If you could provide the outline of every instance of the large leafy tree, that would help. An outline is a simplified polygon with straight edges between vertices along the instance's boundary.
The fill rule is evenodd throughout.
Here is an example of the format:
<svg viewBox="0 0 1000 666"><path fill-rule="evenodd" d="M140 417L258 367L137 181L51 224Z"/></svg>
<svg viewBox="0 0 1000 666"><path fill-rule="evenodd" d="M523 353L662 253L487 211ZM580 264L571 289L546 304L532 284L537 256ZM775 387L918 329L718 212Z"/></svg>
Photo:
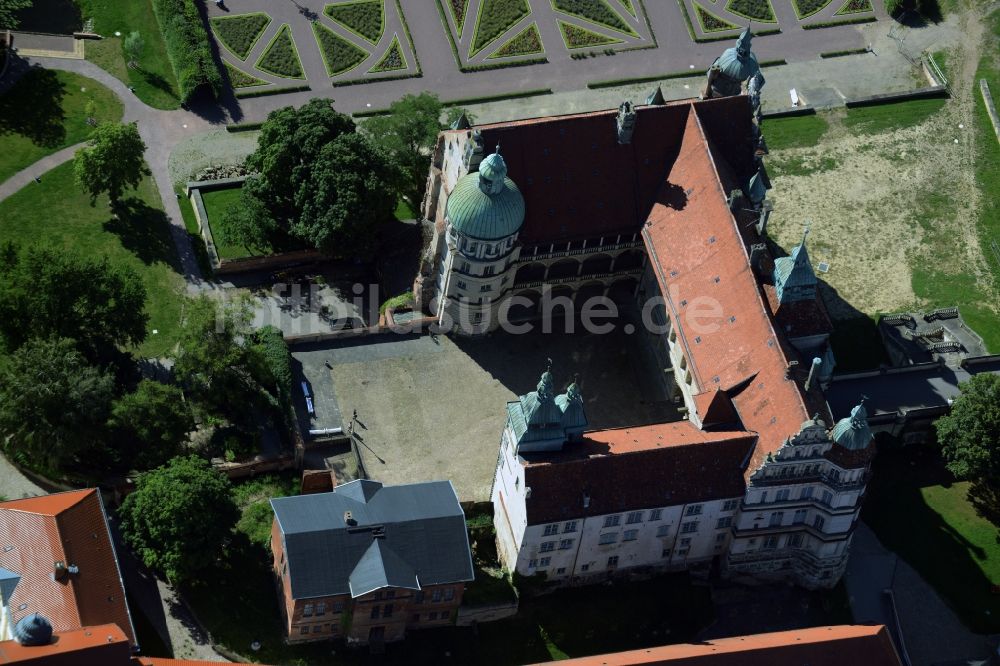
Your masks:
<svg viewBox="0 0 1000 666"><path fill-rule="evenodd" d="M399 169L398 192L415 212L420 209L424 195L432 154L439 132L447 126L441 122L443 107L437 95L425 92L418 95L408 94L391 104L388 114L374 117L366 121L363 127L387 153ZM445 114L447 123L451 124L464 114L472 122L471 114L459 107L451 107Z"/></svg>
<svg viewBox="0 0 1000 666"><path fill-rule="evenodd" d="M210 414L230 419L234 424L247 430L254 429L258 411L276 403L260 380L271 378L271 373L259 347L254 344L250 309L244 304L226 305L203 296L189 301L174 366L174 374L193 400Z"/></svg>
<svg viewBox="0 0 1000 666"><path fill-rule="evenodd" d="M135 123L128 124L105 122L97 126L88 146L77 151L74 160L74 173L77 183L90 196L92 206L99 195L106 193L113 205L117 203L126 188L136 188L145 176L150 174L143 157L146 148Z"/></svg>
<svg viewBox="0 0 1000 666"><path fill-rule="evenodd" d="M21 10L28 8L33 4L32 0L0 0L0 28L7 29L14 29L18 27L18 21L16 14Z"/></svg>
<svg viewBox="0 0 1000 666"><path fill-rule="evenodd" d="M177 387L150 380L142 380L134 392L124 395L113 403L110 425L116 440L119 455L122 463L140 469L147 469L159 466L181 453L188 435L194 428L194 421L182 393Z"/></svg>
<svg viewBox="0 0 1000 666"><path fill-rule="evenodd" d="M196 456L174 458L167 465L139 476L135 491L126 498L119 512L124 538L148 567L166 574L171 581L191 580L200 572L212 565L221 554L226 541L230 536L240 514L234 502L230 481L206 461Z"/></svg>
<svg viewBox="0 0 1000 666"><path fill-rule="evenodd" d="M342 135L323 147L313 167L309 185L301 189L296 201L300 213L290 228L294 235L327 253L340 256L367 255L373 249L376 226L391 216L395 206L391 183L395 176L395 172L382 152L364 135L352 133Z"/></svg>
<svg viewBox="0 0 1000 666"><path fill-rule="evenodd" d="M70 339L31 339L0 363L0 441L6 451L14 457L30 464L55 467L101 439L110 408L114 389L113 379L102 371L88 364Z"/></svg>
<svg viewBox="0 0 1000 666"><path fill-rule="evenodd" d="M1000 376L989 373L980 373L961 385L961 394L953 403L950 413L938 419L935 425L939 442L949 470L959 478L985 482L994 487L1000 487Z"/></svg>
<svg viewBox="0 0 1000 666"><path fill-rule="evenodd" d="M68 338L76 341L80 350L93 362L104 363L114 358L118 347L137 345L145 340L148 317L145 311L146 289L138 273L127 265L113 264L105 257L90 260L68 251L42 247L30 247L19 251L14 245L8 244L0 248L0 341L8 351L15 350L31 338Z"/></svg>
<svg viewBox="0 0 1000 666"><path fill-rule="evenodd" d="M246 159L246 166L256 174L245 181L240 203L225 213L223 228L232 240L254 247L281 236L297 238L325 252L342 257L370 251L374 225L388 217L394 207L393 187L397 179L397 172L382 151L356 132L354 123L350 118L333 110L328 100L314 99L299 109L283 108L271 113L262 127L257 150Z"/></svg>

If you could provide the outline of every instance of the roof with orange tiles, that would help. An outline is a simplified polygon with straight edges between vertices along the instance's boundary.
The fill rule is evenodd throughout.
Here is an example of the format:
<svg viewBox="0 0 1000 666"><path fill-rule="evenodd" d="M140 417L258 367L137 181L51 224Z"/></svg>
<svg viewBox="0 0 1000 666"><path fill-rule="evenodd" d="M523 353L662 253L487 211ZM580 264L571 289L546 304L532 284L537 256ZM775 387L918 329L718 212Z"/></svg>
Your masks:
<svg viewBox="0 0 1000 666"><path fill-rule="evenodd" d="M528 524L532 525L562 520L741 496L744 491L743 468L757 438L751 433L740 431L710 432L699 430L689 421L601 431L586 433L582 442L568 442L561 452L521 455L525 460L525 486L532 488L526 503Z"/></svg>
<svg viewBox="0 0 1000 666"><path fill-rule="evenodd" d="M739 181L736 170L703 131L700 106L688 116L680 151L651 210L642 235L689 367L700 391L711 391L718 387L728 392L745 429L759 434L759 441L746 474L758 468L767 453L776 450L786 438L796 433L811 414L803 391L788 367L796 355L776 331L758 282L750 266L746 235L752 231L741 231L727 202L726 185L735 186ZM710 118L717 134L725 121L713 113ZM750 117L749 107L732 115ZM742 104L747 105L746 97L736 97Z"/></svg>
<svg viewBox="0 0 1000 666"><path fill-rule="evenodd" d="M778 300L776 291L773 285L768 284L763 286L768 307L778 326L787 337L794 338L828 334L832 331L833 327L824 304L819 296L814 300L795 301L782 304Z"/></svg>
<svg viewBox="0 0 1000 666"><path fill-rule="evenodd" d="M0 503L0 566L18 574L21 578L9 601L13 623L35 612L48 619L56 632L74 631L86 626L114 623L122 628L134 645L135 638L121 577L100 494L96 489L86 489ZM54 575L56 562L77 567L77 574L66 571L57 579Z"/></svg>
<svg viewBox="0 0 1000 666"><path fill-rule="evenodd" d="M885 625L841 625L710 640L694 644L683 644L566 660L558 663L564 666L840 666L844 664L863 664L867 666L901 666L901 662Z"/></svg>

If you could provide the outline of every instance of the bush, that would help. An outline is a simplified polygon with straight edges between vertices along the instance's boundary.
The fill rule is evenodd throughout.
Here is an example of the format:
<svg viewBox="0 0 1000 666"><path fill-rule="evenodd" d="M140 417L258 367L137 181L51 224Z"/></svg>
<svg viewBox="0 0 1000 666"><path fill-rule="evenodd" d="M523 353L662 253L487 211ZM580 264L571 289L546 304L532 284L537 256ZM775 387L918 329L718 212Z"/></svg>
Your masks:
<svg viewBox="0 0 1000 666"><path fill-rule="evenodd" d="M360 0L360 1L326 6L324 12L327 16L373 44L377 45L384 31L385 24L383 0Z"/></svg>
<svg viewBox="0 0 1000 666"><path fill-rule="evenodd" d="M577 16L618 31L634 36L638 36L632 28L609 6L605 0L555 0L554 5L555 9Z"/></svg>
<svg viewBox="0 0 1000 666"><path fill-rule="evenodd" d="M707 33L731 30L738 30L739 26L723 19L709 12L699 5L695 3L694 7L703 31Z"/></svg>
<svg viewBox="0 0 1000 666"><path fill-rule="evenodd" d="M182 100L188 102L200 89L208 88L214 97L218 97L223 87L222 76L212 55L207 33L204 29L194 0L152 0L153 8L165 42L168 57L177 79Z"/></svg>
<svg viewBox="0 0 1000 666"><path fill-rule="evenodd" d="M793 4L798 18L801 19L809 17L817 13L828 5L833 0L793 0Z"/></svg>
<svg viewBox="0 0 1000 666"><path fill-rule="evenodd" d="M899 16L904 10L904 0L884 0L884 6L886 11L890 16L895 17Z"/></svg>
<svg viewBox="0 0 1000 666"><path fill-rule="evenodd" d="M228 62L224 62L225 67L231 86L235 89L267 85L267 82L252 76L235 67Z"/></svg>
<svg viewBox="0 0 1000 666"><path fill-rule="evenodd" d="M372 67L369 73L377 73L407 69L407 64L398 39L395 35L389 48L376 65Z"/></svg>
<svg viewBox="0 0 1000 666"><path fill-rule="evenodd" d="M278 397L283 406L290 404L293 377L292 373L290 352L281 331L273 326L265 326L255 333L256 342L273 379Z"/></svg>
<svg viewBox="0 0 1000 666"><path fill-rule="evenodd" d="M536 24L532 23L520 33L506 43L496 52L488 57L495 58L512 57L516 56L540 53L543 51L540 35Z"/></svg>
<svg viewBox="0 0 1000 666"><path fill-rule="evenodd" d="M467 13L469 2L469 0L449 0L449 4L457 29L457 33L461 35L464 25Z"/></svg>
<svg viewBox="0 0 1000 666"><path fill-rule="evenodd" d="M283 24L257 62L257 68L275 75L287 78L305 78L288 24Z"/></svg>
<svg viewBox="0 0 1000 666"><path fill-rule="evenodd" d="M368 57L368 53L321 24L313 22L313 31L325 64L328 75L332 77L355 68Z"/></svg>
<svg viewBox="0 0 1000 666"><path fill-rule="evenodd" d="M526 0L483 0L480 9L470 56L477 54L524 17L529 15L531 11Z"/></svg>
<svg viewBox="0 0 1000 666"><path fill-rule="evenodd" d="M731 12L749 19L765 22L774 23L776 20L770 0L729 0L725 8Z"/></svg>
<svg viewBox="0 0 1000 666"><path fill-rule="evenodd" d="M214 17L209 21L216 36L220 42L242 60L246 59L255 44L272 19L266 13L252 13L241 15Z"/></svg>
<svg viewBox="0 0 1000 666"><path fill-rule="evenodd" d="M857 13L870 12L874 11L870 0L847 0L841 8L836 13L836 15L845 15Z"/></svg>

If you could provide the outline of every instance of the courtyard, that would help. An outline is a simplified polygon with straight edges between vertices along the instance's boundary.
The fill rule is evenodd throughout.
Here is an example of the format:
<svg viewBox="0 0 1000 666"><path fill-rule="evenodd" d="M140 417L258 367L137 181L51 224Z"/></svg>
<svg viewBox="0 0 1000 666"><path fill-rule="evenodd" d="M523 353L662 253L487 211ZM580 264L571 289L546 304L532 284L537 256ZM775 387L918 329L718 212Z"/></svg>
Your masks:
<svg viewBox="0 0 1000 666"><path fill-rule="evenodd" d="M316 417L305 419L309 429L347 427L356 409L359 423L355 428L362 465L369 477L390 484L450 478L461 500L488 500L499 443L506 416L505 403L534 389L549 357L553 362L553 373L560 393L578 372L591 430L678 419L672 404L658 398L659 389L644 363L638 339L619 330L603 335L530 332L524 335L495 334L479 340L441 336L389 335L293 348L293 358L315 397ZM301 418L303 396L295 395Z"/></svg>

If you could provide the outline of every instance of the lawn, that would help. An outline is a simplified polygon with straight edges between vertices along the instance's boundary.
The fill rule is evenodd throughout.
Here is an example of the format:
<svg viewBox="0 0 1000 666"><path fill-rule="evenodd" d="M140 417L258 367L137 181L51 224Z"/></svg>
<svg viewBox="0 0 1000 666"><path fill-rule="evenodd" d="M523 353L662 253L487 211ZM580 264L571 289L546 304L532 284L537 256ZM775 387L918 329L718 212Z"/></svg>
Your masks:
<svg viewBox="0 0 1000 666"><path fill-rule="evenodd" d="M936 451L910 448L903 452L881 450L875 462L874 479L869 485L862 516L884 545L901 556L920 573L955 610L971 630L984 633L1000 632L1000 598L993 589L1000 584L1000 549L997 526L979 515L968 499L969 483L955 481L946 469Z"/></svg>
<svg viewBox="0 0 1000 666"><path fill-rule="evenodd" d="M120 100L107 88L91 79L69 72L33 68L7 92L0 96L0 182L7 180L15 173L49 154L88 139L94 128L87 123L86 107L89 101L94 101L94 120L99 121L120 121L123 112Z"/></svg>
<svg viewBox="0 0 1000 666"><path fill-rule="evenodd" d="M332 77L351 70L366 60L370 53L342 37L318 22L314 22L312 26L328 75Z"/></svg>
<svg viewBox="0 0 1000 666"><path fill-rule="evenodd" d="M128 191L123 199L120 219L114 219L109 210L107 197L99 197L94 208L73 180L73 162L68 162L45 174L39 184L31 184L0 203L0 242L12 241L24 245L38 243L71 249L89 257L104 255L134 268L142 278L147 291L147 311L150 316L148 338L138 351L144 357L162 356L172 349L177 340L185 290L167 218L161 208L161 200L153 180L145 178L135 193Z"/></svg>
<svg viewBox="0 0 1000 666"><path fill-rule="evenodd" d="M213 17L210 21L213 32L223 46L229 50L241 60L245 60L255 44L272 20L269 15L258 12L238 15Z"/></svg>
<svg viewBox="0 0 1000 666"><path fill-rule="evenodd" d="M832 2L832 0L793 0L793 4L798 18L803 19L812 16L820 11Z"/></svg>
<svg viewBox="0 0 1000 666"><path fill-rule="evenodd" d="M242 245L231 243L226 236L220 223L229 207L239 201L241 188L232 188L207 191L202 193L203 202L217 253L220 259L235 259L270 254L266 250L254 251Z"/></svg>
<svg viewBox="0 0 1000 666"><path fill-rule="evenodd" d="M987 44L993 45L983 49L983 56L978 65L974 80L976 87L973 93L976 107L975 119L976 145L975 165L977 181L981 195L978 223L978 229L984 253L988 257L995 257L992 244L1000 235L1000 146L997 141L978 86L978 81L983 78L988 82L994 101L1000 98L1000 54L1000 12L993 12L990 19L991 33L987 35ZM1000 330L994 313L990 318L990 330L995 332L992 342L988 341L989 348L995 352L1000 351ZM1000 279L997 272L997 264L992 263L995 284L1000 287ZM985 328L975 328L985 335ZM964 316L969 320L968 314Z"/></svg>
<svg viewBox="0 0 1000 666"><path fill-rule="evenodd" d="M232 65L228 62L224 62L226 72L231 86L235 89L254 87L263 85L267 85L267 82L244 72L238 68Z"/></svg>
<svg viewBox="0 0 1000 666"><path fill-rule="evenodd" d="M99 41L88 41L85 46L86 58L104 69L128 85L134 87L136 96L148 105L158 109L174 109L180 106L178 87L173 70L167 57L165 45L149 0L78 0L84 18L94 18L94 30L106 38ZM123 37L132 31L138 31L146 43L136 69L127 68L122 48L122 39L113 36L116 31L121 32ZM35 0L36 5L46 0Z"/></svg>
<svg viewBox="0 0 1000 666"><path fill-rule="evenodd" d="M357 0L352 2L327 5L323 11L327 16L341 25L374 45L378 45L385 28L384 0Z"/></svg>
<svg viewBox="0 0 1000 666"><path fill-rule="evenodd" d="M469 54L470 59L512 27L519 21L530 14L531 10L526 0L483 0L479 10L474 37Z"/></svg>
<svg viewBox="0 0 1000 666"><path fill-rule="evenodd" d="M281 26L256 63L256 67L261 70L278 76L287 78L304 79L304 74L289 26L287 23Z"/></svg>
<svg viewBox="0 0 1000 666"><path fill-rule="evenodd" d="M609 45L622 42L623 40L615 38L602 34L571 24L559 20L558 22L566 48L571 49Z"/></svg>
<svg viewBox="0 0 1000 666"><path fill-rule="evenodd" d="M551 0L553 8L620 32L637 37L637 34L605 0Z"/></svg>
<svg viewBox="0 0 1000 666"><path fill-rule="evenodd" d="M795 116L764 120L762 128L763 135L770 150L779 151L792 148L813 147L817 145L822 137L829 128L829 123L824 116L816 114Z"/></svg>
<svg viewBox="0 0 1000 666"><path fill-rule="evenodd" d="M729 0L726 6L727 10L737 15L757 21L775 24L776 20L770 0Z"/></svg>
<svg viewBox="0 0 1000 666"><path fill-rule="evenodd" d="M930 116L944 108L947 100L943 98L931 98L886 104L849 108L843 123L854 134L873 134L888 131L897 131L923 123Z"/></svg>

